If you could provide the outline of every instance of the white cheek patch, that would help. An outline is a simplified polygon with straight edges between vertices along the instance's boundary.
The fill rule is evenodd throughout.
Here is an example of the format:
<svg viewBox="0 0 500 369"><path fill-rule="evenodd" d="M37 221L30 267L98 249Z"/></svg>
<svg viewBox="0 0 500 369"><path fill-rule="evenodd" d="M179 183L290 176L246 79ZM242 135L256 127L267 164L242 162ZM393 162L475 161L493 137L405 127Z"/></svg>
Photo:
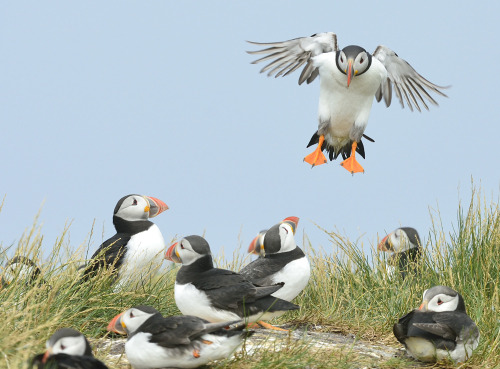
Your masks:
<svg viewBox="0 0 500 369"><path fill-rule="evenodd" d="M80 336L76 337L66 337L62 338L56 342L56 344L53 348L53 354L64 353L70 355L77 355L79 356L84 354L86 346L83 337ZM65 348L63 350L61 347L62 344Z"/></svg>

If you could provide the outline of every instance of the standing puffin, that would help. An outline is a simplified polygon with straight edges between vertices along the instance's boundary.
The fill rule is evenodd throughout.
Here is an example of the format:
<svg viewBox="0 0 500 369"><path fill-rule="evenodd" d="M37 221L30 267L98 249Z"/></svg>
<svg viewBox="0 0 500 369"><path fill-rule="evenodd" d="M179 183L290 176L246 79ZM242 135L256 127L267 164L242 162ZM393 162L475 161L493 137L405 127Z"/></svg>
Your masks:
<svg viewBox="0 0 500 369"><path fill-rule="evenodd" d="M248 323L254 322L258 320L269 320L287 311L299 309L299 306L278 298L271 296L271 294L282 288L283 284L261 287L251 282L242 275L232 271L214 267L209 245L203 237L192 235L184 238L170 247L165 256L168 260L183 264L177 274L174 290L176 305L184 315L193 315L212 322L220 322L244 319Z"/></svg>
<svg viewBox="0 0 500 369"><path fill-rule="evenodd" d="M307 147L318 143L316 150L303 159L314 167L327 162L322 150L329 152L329 160L335 160L340 153L345 160L340 164L351 173L364 172L363 168L355 159L356 152L365 157L362 137L374 141L364 134L374 97L380 102L383 97L387 107L392 103L392 84L403 108L405 100L409 108L413 111L413 106L420 112L420 103L428 110L427 101L438 106L436 101L430 96L429 91L446 96L441 90L445 88L431 83L415 71L409 64L390 49L380 44L372 55L362 47L353 45L347 46L340 50L337 45L337 38L334 33L328 32L281 42L265 43L249 42L267 48L247 53L254 54L264 54L265 56L252 62L254 64L265 61L271 61L260 72L268 71L268 76L286 76L306 64L299 78L299 85L306 81L310 83L319 75L321 75L318 120L318 129L312 137Z"/></svg>
<svg viewBox="0 0 500 369"><path fill-rule="evenodd" d="M194 368L206 364L211 361L228 358L242 342L254 332L244 331L245 325L241 320L235 322L211 323L194 316L176 316L164 318L157 310L149 306L136 306L116 316L108 325L107 330L120 334L127 334L128 338L125 347L127 358L134 368L138 369L171 367L180 368ZM223 329L236 323L240 323L230 329Z"/></svg>
<svg viewBox="0 0 500 369"><path fill-rule="evenodd" d="M401 227L385 236L378 245L378 250L386 252L392 253L388 261L391 265L389 268L389 274L394 275L396 269L402 279L405 279L408 273L417 274L417 265L422 253L422 245L418 233L414 228L408 227Z"/></svg>
<svg viewBox="0 0 500 369"><path fill-rule="evenodd" d="M168 209L167 205L160 200L152 197L133 194L122 197L115 206L113 218L113 223L117 233L112 237L104 242L93 255L83 274L85 280L95 275L100 268L112 268L118 271L118 277L122 283L127 280L134 281L139 280L141 275L148 272L162 263L165 246L164 239L158 227L149 220Z"/></svg>
<svg viewBox="0 0 500 369"><path fill-rule="evenodd" d="M46 343L46 352L35 356L31 361L30 368L36 367L38 369L107 369L107 366L93 356L89 343L83 334L71 328L61 328L56 331L49 339Z"/></svg>
<svg viewBox="0 0 500 369"><path fill-rule="evenodd" d="M294 236L299 220L297 217L289 217L270 228L264 235L262 245L259 240L260 235L255 238L251 243L260 246L260 252L263 256L255 260L243 268L239 273L253 283L260 285L272 285L283 282L284 286L280 289L271 295L287 301L290 301L298 295L306 286L310 277L310 265L305 254L296 244Z"/></svg>
<svg viewBox="0 0 500 369"><path fill-rule="evenodd" d="M409 355L418 360L426 362L432 362L448 358L458 362L463 362L471 356L473 350L478 346L480 333L476 325L467 314L463 298L457 291L445 286L436 286L424 291L423 301L418 310L414 310L399 319L398 323L393 326L393 332L398 341L404 344Z"/></svg>

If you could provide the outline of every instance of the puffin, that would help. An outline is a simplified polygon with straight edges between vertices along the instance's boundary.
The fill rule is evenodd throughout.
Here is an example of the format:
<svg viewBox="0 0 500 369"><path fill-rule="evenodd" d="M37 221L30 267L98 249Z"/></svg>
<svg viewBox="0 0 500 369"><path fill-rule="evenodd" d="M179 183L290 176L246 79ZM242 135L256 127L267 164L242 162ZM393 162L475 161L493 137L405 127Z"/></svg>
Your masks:
<svg viewBox="0 0 500 369"><path fill-rule="evenodd" d="M119 334L127 334L128 338L125 347L127 358L134 368L138 369L171 367L180 368L194 368L206 364L211 361L227 358L239 347L246 338L252 335L253 331L244 330L245 326L242 320L219 323L212 323L194 316L180 316L164 317L155 308L148 306L136 306L114 317L107 327L108 330Z"/></svg>
<svg viewBox="0 0 500 369"><path fill-rule="evenodd" d="M398 341L403 344L411 357L424 362L433 362L445 359L450 359L456 362L463 362L467 360L478 345L480 336L479 330L473 320L467 315L464 300L458 292L446 286L435 286L423 292L423 301L420 307L403 316L393 327L393 332Z"/></svg>
<svg viewBox="0 0 500 369"><path fill-rule="evenodd" d="M309 280L311 271L309 262L305 254L296 244L294 237L297 226L299 221L299 217L288 217L281 222L273 226L264 234L262 244L260 244L260 234L250 243L260 247L260 252L262 256L245 266L239 273L253 283L259 285L273 285L279 283L284 283L284 286L271 295L287 301L292 301L306 286Z"/></svg>
<svg viewBox="0 0 500 369"><path fill-rule="evenodd" d="M415 228L407 227L401 227L386 235L378 245L378 250L390 253L392 254L389 259L389 274L394 275L396 269L402 279L406 278L408 273L417 274L417 264L421 257L422 251L422 244L418 233Z"/></svg>
<svg viewBox="0 0 500 369"><path fill-rule="evenodd" d="M177 274L174 289L176 305L183 314L196 316L211 322L223 322L244 319L246 323L252 323L258 320L268 320L281 315L285 312L299 309L299 306L271 295L283 287L283 283L269 286L261 286L253 283L241 274L228 270L214 267L209 244L202 236L192 235L184 238L170 246L165 255L166 259L183 264Z"/></svg>
<svg viewBox="0 0 500 369"><path fill-rule="evenodd" d="M11 284L14 281L21 281L25 282L26 286L33 286L39 283L45 283L40 277L41 275L41 271L34 261L27 257L18 255L7 261L7 262L0 275L0 288L4 288Z"/></svg>
<svg viewBox="0 0 500 369"><path fill-rule="evenodd" d="M89 343L83 334L76 330L71 328L61 328L56 331L49 339L46 343L46 351L33 357L30 364L30 368L44 369L42 368L53 369L107 369L106 365L94 357Z"/></svg>
<svg viewBox="0 0 500 369"><path fill-rule="evenodd" d="M117 273L117 277L121 283L140 280L142 273L147 273L155 267L160 265L163 260L163 255L165 248L165 242L158 227L148 219L158 215L168 209L167 205L157 198L134 194L122 197L116 204L113 215L113 223L117 233L102 244L93 255L91 260L85 268L83 274L83 279L87 280L96 275L100 268L110 268Z"/></svg>
<svg viewBox="0 0 500 369"><path fill-rule="evenodd" d="M365 158L365 152L362 138L375 142L364 134L374 98L379 102L383 99L387 107L391 105L393 87L403 109L405 102L411 111L415 108L421 112L421 106L429 110L428 104L438 105L430 92L446 97L442 90L448 86L439 86L429 81L414 70L411 65L386 46L379 45L372 54L358 45L350 45L340 49L337 43L337 35L331 32L324 32L280 42L263 43L249 41L249 43L265 48L247 53L265 55L251 63L270 62L259 71L266 72L268 76L285 76L304 66L298 81L299 85L305 82L310 83L319 75L320 79L320 87L318 117L318 129L313 135L307 146L318 145L315 150L303 159L313 167L327 162L323 151L327 152L331 161L341 155L344 160L340 165L353 174L365 171L354 156L356 152Z"/></svg>

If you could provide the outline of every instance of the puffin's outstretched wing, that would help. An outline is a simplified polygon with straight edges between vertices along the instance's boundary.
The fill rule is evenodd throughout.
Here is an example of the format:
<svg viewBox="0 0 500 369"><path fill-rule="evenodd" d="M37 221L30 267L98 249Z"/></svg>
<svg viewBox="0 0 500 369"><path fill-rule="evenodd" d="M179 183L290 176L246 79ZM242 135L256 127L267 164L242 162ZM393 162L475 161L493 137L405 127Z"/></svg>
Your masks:
<svg viewBox="0 0 500 369"><path fill-rule="evenodd" d="M280 42L262 43L247 41L252 44L266 46L267 48L255 51L246 51L250 54L267 54L267 55L252 62L254 64L270 60L271 62L265 66L259 71L262 73L268 71L267 75L276 77L285 76L293 72L306 63L299 78L299 85L306 81L310 84L318 75L318 68L313 66L311 58L320 54L328 52L336 52L338 49L336 36L333 32L315 34L309 37L302 37Z"/></svg>
<svg viewBox="0 0 500 369"><path fill-rule="evenodd" d="M429 81L418 73L411 65L386 46L381 45L376 48L373 56L383 64L387 71L387 79L382 82L375 96L379 103L383 96L386 106L390 106L392 98L392 84L394 84L395 93L404 109L404 100L412 112L413 110L413 104L418 111L422 111L419 105L420 102L428 111L429 109L425 100L427 100L435 106L439 105L429 93L431 91L445 97L448 97L441 90L450 86L439 86Z"/></svg>

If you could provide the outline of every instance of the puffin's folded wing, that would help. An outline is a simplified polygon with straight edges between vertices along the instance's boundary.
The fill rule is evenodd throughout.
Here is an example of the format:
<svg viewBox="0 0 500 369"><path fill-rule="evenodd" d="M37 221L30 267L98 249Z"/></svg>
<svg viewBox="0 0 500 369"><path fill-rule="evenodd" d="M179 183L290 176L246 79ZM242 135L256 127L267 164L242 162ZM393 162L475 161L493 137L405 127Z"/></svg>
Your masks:
<svg viewBox="0 0 500 369"><path fill-rule="evenodd" d="M318 68L314 67L311 58L320 54L328 52L335 52L338 50L336 34L329 32L315 34L309 37L305 37L297 38L281 42L262 43L247 41L252 44L267 47L263 49L254 51L246 51L250 54L265 54L267 55L252 62L252 64L268 61L271 61L260 70L261 73L266 72L268 76L285 76L293 72L306 63L299 78L299 85L306 81L310 83L318 76Z"/></svg>
<svg viewBox="0 0 500 369"><path fill-rule="evenodd" d="M387 79L383 80L375 96L379 103L383 96L386 106L390 106L392 98L392 85L393 83L396 94L403 108L405 100L410 110L413 111L413 104L418 111L421 111L419 104L423 105L425 109L429 110L426 100L436 106L439 105L429 93L431 91L445 97L447 97L441 90L450 86L439 86L429 81L418 73L410 64L403 59L398 57L396 53L387 47L380 45L376 49L372 56L376 58L382 63L387 71Z"/></svg>

